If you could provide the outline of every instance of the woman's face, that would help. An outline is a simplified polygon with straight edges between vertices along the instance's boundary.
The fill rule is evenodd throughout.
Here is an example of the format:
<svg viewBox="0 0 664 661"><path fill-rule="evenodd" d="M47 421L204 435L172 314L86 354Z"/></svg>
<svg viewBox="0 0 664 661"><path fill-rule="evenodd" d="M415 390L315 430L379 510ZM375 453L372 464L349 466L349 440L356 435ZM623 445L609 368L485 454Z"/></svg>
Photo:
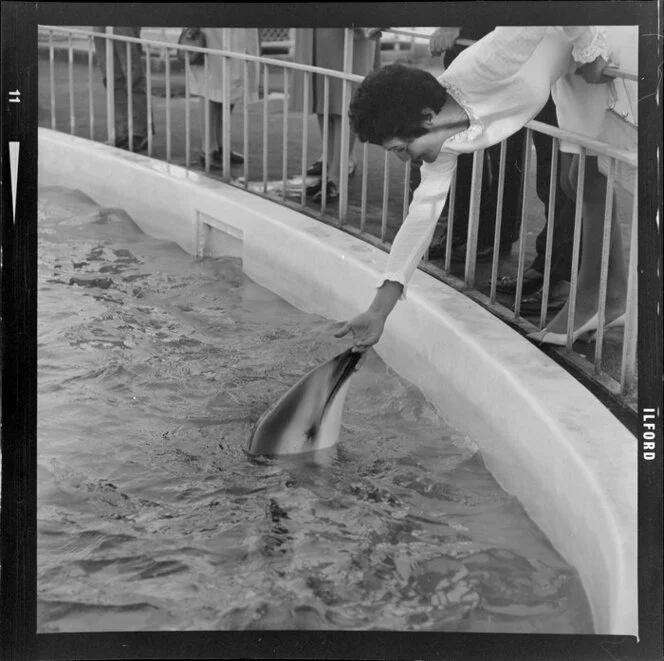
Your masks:
<svg viewBox="0 0 664 661"><path fill-rule="evenodd" d="M402 138L391 138L382 143L383 148L390 152L395 154L398 158L404 162L409 160L414 163L428 162L429 163L434 162L438 156L442 147L445 137L438 132L431 132L422 136L406 140Z"/></svg>
<svg viewBox="0 0 664 661"><path fill-rule="evenodd" d="M465 112L460 112L454 107L445 105L441 111L437 113L427 107L423 111L423 119L420 127L426 131L423 135L412 138L406 138L392 137L382 143L383 148L395 154L404 162L409 160L415 163L427 162L432 164L437 158L444 143L449 137L466 129L469 123Z"/></svg>

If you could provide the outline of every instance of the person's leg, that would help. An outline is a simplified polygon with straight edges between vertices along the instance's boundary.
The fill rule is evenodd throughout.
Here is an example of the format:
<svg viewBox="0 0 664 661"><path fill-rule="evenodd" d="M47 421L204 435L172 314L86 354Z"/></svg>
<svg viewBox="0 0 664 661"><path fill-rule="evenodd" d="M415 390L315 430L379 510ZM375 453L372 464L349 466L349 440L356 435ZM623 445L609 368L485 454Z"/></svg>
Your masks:
<svg viewBox="0 0 664 661"><path fill-rule="evenodd" d="M132 108L132 136L128 136L131 140L133 148L146 147L143 143L147 135L147 106L146 83L141 56L141 49L139 45L127 42L116 41L114 45L114 63L116 75L115 109L117 126L117 113L121 112L124 134L128 135L129 99L129 90L127 86L131 86ZM138 38L140 34L140 27L117 27L113 30L117 35ZM118 81L118 72L122 73L122 80ZM122 88L119 95L117 88L119 84Z"/></svg>
<svg viewBox="0 0 664 661"><path fill-rule="evenodd" d="M557 187L553 230L551 260L551 281L570 280L572 245L574 226L574 201L566 194L561 185L560 178L562 162L571 156L559 152L559 162L556 183ZM536 177L536 189L538 197L544 205L544 215L548 220L552 148L553 144L552 138L535 130L532 135L535 147L537 164ZM548 223L545 223L536 240L536 256L529 268L543 275L545 267L545 255ZM553 126L558 126L555 104L550 96L547 103L535 119Z"/></svg>
<svg viewBox="0 0 664 661"><path fill-rule="evenodd" d="M521 222L522 175L523 152L525 141L525 131L523 129L507 139L500 244L500 250L509 250L514 242L518 241ZM481 244L493 246L495 229L495 219L499 179L499 170L501 145L496 145L487 149L491 178L487 192L483 194L487 201L483 203L480 230Z"/></svg>
<svg viewBox="0 0 664 661"><path fill-rule="evenodd" d="M113 83L114 97L115 135L115 146L122 147L126 147L128 142L128 121L126 80L122 61L119 56L119 49L122 47L126 48L125 44L114 40L113 45L114 59L113 57L114 79ZM95 37L95 56L100 69L102 73L103 86L108 87L108 82L106 76L107 59L106 54L106 39L101 37Z"/></svg>
<svg viewBox="0 0 664 661"><path fill-rule="evenodd" d="M597 159L589 156L586 160L586 171L583 201L582 242L583 252L578 274L575 313L575 328L579 328L593 317L597 312L599 300L599 286L601 262L601 249L604 219L607 179L597 170ZM610 241L606 309L605 321L610 322L622 314L625 308L626 288L626 272L623 257L621 232L618 224L614 197L614 211L612 215ZM547 327L547 331L554 333L566 333L569 300ZM569 186L568 192L573 192L578 168L578 157L573 158L565 187Z"/></svg>
<svg viewBox="0 0 664 661"><path fill-rule="evenodd" d="M221 142L221 138L222 104L212 101L207 101L205 97L200 97L199 104L199 120L201 140L201 164L204 165L206 152L205 135L206 126L205 121L205 107L207 102L209 121L208 149L210 156L210 167L216 169L220 168L222 163L219 151L219 146Z"/></svg>

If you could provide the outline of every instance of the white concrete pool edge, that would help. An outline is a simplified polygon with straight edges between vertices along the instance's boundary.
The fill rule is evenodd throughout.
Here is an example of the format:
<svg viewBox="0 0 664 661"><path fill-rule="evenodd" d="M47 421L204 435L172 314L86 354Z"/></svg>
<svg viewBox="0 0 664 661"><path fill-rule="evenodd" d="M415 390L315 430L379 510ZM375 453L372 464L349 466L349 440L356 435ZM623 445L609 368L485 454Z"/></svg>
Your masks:
<svg viewBox="0 0 664 661"><path fill-rule="evenodd" d="M591 605L597 634L637 635L637 459L635 439L595 397L543 353L488 312L453 289L418 271L410 286L407 299L397 304L377 349L382 358L400 374L418 386L448 421L469 433L480 448L488 467L506 490L518 498L530 516L580 574ZM251 278L301 309L342 321L367 307L387 257L385 253L355 238L290 209L183 168L40 127L39 132L39 185L62 185L81 190L102 206L123 207L148 234L173 240L192 255L197 251L197 217L225 230L208 237L208 250L242 255L244 270Z"/></svg>

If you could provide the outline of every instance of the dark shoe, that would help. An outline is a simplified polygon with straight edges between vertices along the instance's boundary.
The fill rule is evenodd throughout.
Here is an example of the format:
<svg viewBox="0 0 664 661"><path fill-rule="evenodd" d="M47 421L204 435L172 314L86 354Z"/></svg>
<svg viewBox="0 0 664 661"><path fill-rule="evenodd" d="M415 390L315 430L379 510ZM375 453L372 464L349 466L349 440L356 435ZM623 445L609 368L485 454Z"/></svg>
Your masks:
<svg viewBox="0 0 664 661"><path fill-rule="evenodd" d="M146 151L148 146L148 138L141 136L133 136L133 152L139 152Z"/></svg>
<svg viewBox="0 0 664 661"><path fill-rule="evenodd" d="M215 151L210 154L210 170L223 170L223 163L219 151ZM202 168L206 168L206 161L205 154L200 154L199 160Z"/></svg>
<svg viewBox="0 0 664 661"><path fill-rule="evenodd" d="M317 159L306 171L306 176L322 176L322 161Z"/></svg>
<svg viewBox="0 0 664 661"><path fill-rule="evenodd" d="M322 175L322 169L323 169L321 160L316 160L306 171L306 175L314 177L314 176L321 177ZM356 171L356 161L349 161L348 168L348 176L350 177L354 175Z"/></svg>
<svg viewBox="0 0 664 661"><path fill-rule="evenodd" d="M476 255L476 262L487 262L492 260L494 251L492 246L482 246L478 245ZM459 263L465 263L466 259L466 243L460 245L452 250L451 261ZM499 254L501 257L505 257L509 255L511 251L511 245L500 249Z"/></svg>
<svg viewBox="0 0 664 661"><path fill-rule="evenodd" d="M553 284L550 288L547 304L547 312L552 313L561 309L569 297L569 283L565 281L561 281ZM520 310L521 314L530 315L538 315L541 311L543 296L543 288L540 288L534 293L528 296L523 297L521 301Z"/></svg>
<svg viewBox="0 0 664 661"><path fill-rule="evenodd" d="M532 294L542 287L543 281L543 274L539 273L531 268L524 271L522 293L526 295ZM497 291L506 294L515 294L517 287L517 275L504 275L498 279L496 287Z"/></svg>
<svg viewBox="0 0 664 661"><path fill-rule="evenodd" d="M230 155L230 161L231 165L239 165L244 164L244 159L243 155L231 150ZM220 157L221 155L221 150L220 152Z"/></svg>
<svg viewBox="0 0 664 661"><path fill-rule="evenodd" d="M326 202L328 202L337 199L339 196L339 192L337 186L334 182L328 181L326 185ZM312 201L318 204L322 203L322 182L318 186L318 190L312 192L311 197L312 197Z"/></svg>
<svg viewBox="0 0 664 661"><path fill-rule="evenodd" d="M210 154L210 169L223 169L223 152L219 149ZM235 165L244 164L244 157L237 152L231 151L230 154L230 164ZM203 153L200 158L202 166L205 167L205 157Z"/></svg>

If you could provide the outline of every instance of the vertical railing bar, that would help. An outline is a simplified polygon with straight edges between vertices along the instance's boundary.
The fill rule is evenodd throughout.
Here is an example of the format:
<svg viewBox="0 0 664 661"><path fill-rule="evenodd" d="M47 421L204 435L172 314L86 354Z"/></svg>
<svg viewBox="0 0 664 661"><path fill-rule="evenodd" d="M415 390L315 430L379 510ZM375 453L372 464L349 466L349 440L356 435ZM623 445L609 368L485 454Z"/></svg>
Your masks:
<svg viewBox="0 0 664 661"><path fill-rule="evenodd" d="M363 145L362 170L362 181L361 204L360 229L361 233L366 232L367 198L368 172L368 142L364 142Z"/></svg>
<svg viewBox="0 0 664 661"><path fill-rule="evenodd" d="M345 78L342 81L342 112L341 125L340 148L341 152L340 156L339 203L339 222L341 226L347 218L348 196L349 144L350 132L348 112L348 108L350 103L350 81ZM354 28L344 28L344 49L343 72L348 74L352 72L354 36Z"/></svg>
<svg viewBox="0 0 664 661"><path fill-rule="evenodd" d="M115 89L114 58L114 48L113 27L108 25L105 29L105 35L104 40L106 52L106 94L107 128L108 141L114 147L116 143L115 118Z"/></svg>
<svg viewBox="0 0 664 661"><path fill-rule="evenodd" d="M466 249L466 256L464 282L467 288L471 288L474 286L476 262L477 245L479 225L479 216L481 200L481 193L483 174L484 150L479 150L474 153L471 180L471 188Z"/></svg>
<svg viewBox="0 0 664 661"><path fill-rule="evenodd" d="M405 165L404 172L403 200L402 209L402 223L406 217L408 213L409 205L409 186L411 171L411 161L407 160Z"/></svg>
<svg viewBox="0 0 664 661"><path fill-rule="evenodd" d="M249 154L248 131L248 127L249 83L248 70L249 62L246 60L243 61L243 153L244 157L243 170L244 189L248 189L248 172Z"/></svg>
<svg viewBox="0 0 664 661"><path fill-rule="evenodd" d="M575 311L577 290L578 272L581 238L581 230L583 198L585 183L586 151L585 147L580 147L577 181L577 187L575 205L575 223L573 237L573 242L572 263L570 281L570 291L568 299L567 339L566 346L567 350L571 350L573 343L573 332Z"/></svg>
<svg viewBox="0 0 664 661"><path fill-rule="evenodd" d="M638 254L638 172L634 184L631 234L628 267L628 274L624 331L620 386L620 392L624 395L633 389L636 381L636 365L638 332L637 298L638 278L637 262Z"/></svg>
<svg viewBox="0 0 664 661"><path fill-rule="evenodd" d="M288 113L289 95L288 76L289 70L284 67L283 72L283 125L282 148L282 177L283 197L287 198L287 181L288 177L287 173L288 163L288 123L289 117Z"/></svg>
<svg viewBox="0 0 664 661"><path fill-rule="evenodd" d="M205 93L202 99L204 106L203 116L204 118L204 151L205 171L209 173L210 169L210 112L209 89L210 84L209 77L209 56L207 52L204 55L204 67Z"/></svg>
<svg viewBox="0 0 664 661"><path fill-rule="evenodd" d="M89 119L90 139L94 141L94 112L93 89L93 37L91 34L88 38L88 58L89 100Z"/></svg>
<svg viewBox="0 0 664 661"><path fill-rule="evenodd" d="M184 50L185 72L185 168L189 169L191 162L190 156L191 144L191 121L190 98L190 91L189 78L191 74L190 69L189 54Z"/></svg>
<svg viewBox="0 0 664 661"><path fill-rule="evenodd" d="M263 193L267 194L268 170L268 113L269 69L268 65L266 64L263 69L263 92L264 96L263 101Z"/></svg>
<svg viewBox="0 0 664 661"><path fill-rule="evenodd" d="M329 78L326 74L324 77L324 102L323 125L322 165L321 192L321 205L320 214L324 214L327 199L326 198L327 183L328 153L329 125Z"/></svg>
<svg viewBox="0 0 664 661"><path fill-rule="evenodd" d="M498 181L497 204L495 220L494 244L490 282L490 303L495 305L498 270L500 237L502 228L502 219L504 200L504 186L507 145L507 140L502 140L499 159L499 176Z"/></svg>
<svg viewBox="0 0 664 661"><path fill-rule="evenodd" d="M604 223L602 238L599 291L598 298L598 315L594 365L595 374L600 375L601 367L607 292L610 243L610 239L612 228L616 160L611 158L609 164L609 170L606 189Z"/></svg>
<svg viewBox="0 0 664 661"><path fill-rule="evenodd" d="M302 156L302 164L301 179L302 183L301 194L301 205L305 207L306 201L306 190L307 186L306 181L306 176L308 152L308 137L309 99L309 88L311 76L310 72L303 72L303 115L302 113L303 125Z"/></svg>
<svg viewBox="0 0 664 661"><path fill-rule="evenodd" d="M55 81L54 54L53 35L53 31L49 29L49 56L50 78L50 95L51 117L51 129L56 131L56 112L55 89Z"/></svg>
<svg viewBox="0 0 664 661"><path fill-rule="evenodd" d="M559 138L552 138L551 169L549 183L549 193L547 223L547 232L545 252L545 268L543 278L542 302L540 313L539 328L542 329L546 322L550 284L551 264L555 218L556 201L558 184Z"/></svg>
<svg viewBox="0 0 664 661"><path fill-rule="evenodd" d="M523 148L522 170L521 177L521 217L518 250L517 283L515 295L514 319L518 318L520 314L520 308L523 289L523 281L525 269L525 259L527 228L528 178L532 154L532 129L528 128L526 131Z"/></svg>
<svg viewBox="0 0 664 661"><path fill-rule="evenodd" d="M75 135L75 118L74 95L73 72L73 51L72 34L69 32L68 39L68 55L69 83L70 120L70 134Z"/></svg>
<svg viewBox="0 0 664 661"><path fill-rule="evenodd" d="M455 167L452 177L449 190L448 213L447 231L444 264L444 271L449 273L451 264L451 258L453 235L455 210L457 171L457 164Z"/></svg>
<svg viewBox="0 0 664 661"><path fill-rule="evenodd" d="M152 107L152 59L150 46L147 42L145 45L146 61L146 86L147 106L146 110L147 114L148 150L148 155L152 157L153 143L153 130Z"/></svg>
<svg viewBox="0 0 664 661"><path fill-rule="evenodd" d="M170 67L170 57L168 49L164 49L165 65L165 82L166 88L165 92L166 110L166 159L169 164L171 161L171 90Z"/></svg>
<svg viewBox="0 0 664 661"><path fill-rule="evenodd" d="M389 151L384 151L384 164L383 187L382 207L381 226L380 238L384 243L386 239L387 221L387 215L389 196L389 168L390 170Z"/></svg>
<svg viewBox="0 0 664 661"><path fill-rule="evenodd" d="M222 69L223 73L222 88L222 97L223 101L222 108L222 171L224 179L230 179L231 155L231 113L230 109L231 99L230 93L231 89L229 78L229 57L225 55L222 58ZM223 28L223 44L225 49L230 49L231 41L230 37L231 33L229 28Z"/></svg>
<svg viewBox="0 0 664 661"><path fill-rule="evenodd" d="M131 46L130 42L125 42L126 52L127 71L125 76L127 89L128 109L128 136L129 150L132 151L134 146L133 139L134 130L133 129L133 112L132 81L133 78L131 64Z"/></svg>

